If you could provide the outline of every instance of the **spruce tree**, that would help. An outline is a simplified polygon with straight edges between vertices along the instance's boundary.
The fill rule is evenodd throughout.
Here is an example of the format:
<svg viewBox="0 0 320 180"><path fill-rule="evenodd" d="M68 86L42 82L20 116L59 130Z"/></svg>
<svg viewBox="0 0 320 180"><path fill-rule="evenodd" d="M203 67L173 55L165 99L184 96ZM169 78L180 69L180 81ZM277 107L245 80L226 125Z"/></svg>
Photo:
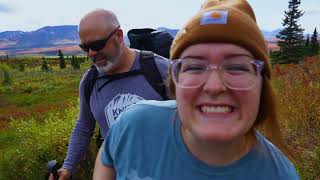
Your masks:
<svg viewBox="0 0 320 180"><path fill-rule="evenodd" d="M310 41L310 36L311 35L307 34L307 37L305 41L305 45L304 49L305 49L304 55L307 56L311 56L311 52Z"/></svg>
<svg viewBox="0 0 320 180"><path fill-rule="evenodd" d="M45 72L47 72L51 69L50 68L47 62L46 63L46 59L43 57L42 58L43 61L42 62L41 70Z"/></svg>
<svg viewBox="0 0 320 180"><path fill-rule="evenodd" d="M310 38L308 33L306 40L305 46L308 47L309 47L310 42Z"/></svg>
<svg viewBox="0 0 320 180"><path fill-rule="evenodd" d="M289 0L288 11L285 11L285 17L282 24L284 28L279 32L276 37L279 39L277 43L280 48L280 53L281 59L280 63L298 63L302 58L304 54L304 38L303 34L304 30L298 22L299 18L305 13L298 9L298 8L302 1L298 0Z"/></svg>
<svg viewBox="0 0 320 180"><path fill-rule="evenodd" d="M65 61L64 56L61 50L59 49L58 55L59 57L59 64L61 69L62 69L66 68L66 64Z"/></svg>
<svg viewBox="0 0 320 180"><path fill-rule="evenodd" d="M316 27L315 29L312 36L311 35L311 40L310 45L311 55L318 55L319 53L319 48L318 33Z"/></svg>
<svg viewBox="0 0 320 180"><path fill-rule="evenodd" d="M80 63L77 59L75 55L72 55L71 60L71 64L73 68L73 69L77 70L80 69Z"/></svg>
<svg viewBox="0 0 320 180"><path fill-rule="evenodd" d="M3 78L2 85L11 85L12 83L13 82L11 72L10 74L9 70L4 70L3 74Z"/></svg>
<svg viewBox="0 0 320 180"><path fill-rule="evenodd" d="M20 72L26 71L25 70L25 63L24 65L21 61L21 63L19 63L18 67Z"/></svg>

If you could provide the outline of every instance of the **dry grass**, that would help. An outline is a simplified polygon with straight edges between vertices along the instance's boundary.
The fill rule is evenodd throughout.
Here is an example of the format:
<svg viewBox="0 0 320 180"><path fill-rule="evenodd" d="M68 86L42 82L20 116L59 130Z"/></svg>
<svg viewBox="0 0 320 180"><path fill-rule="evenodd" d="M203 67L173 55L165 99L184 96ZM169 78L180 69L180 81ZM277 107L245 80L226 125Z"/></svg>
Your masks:
<svg viewBox="0 0 320 180"><path fill-rule="evenodd" d="M315 179L320 178L320 100L320 57L310 57L304 59L304 61L298 64L277 65L273 68L274 84L276 86L279 99L280 117L283 134L289 146L296 155L295 165L299 172L302 179Z"/></svg>

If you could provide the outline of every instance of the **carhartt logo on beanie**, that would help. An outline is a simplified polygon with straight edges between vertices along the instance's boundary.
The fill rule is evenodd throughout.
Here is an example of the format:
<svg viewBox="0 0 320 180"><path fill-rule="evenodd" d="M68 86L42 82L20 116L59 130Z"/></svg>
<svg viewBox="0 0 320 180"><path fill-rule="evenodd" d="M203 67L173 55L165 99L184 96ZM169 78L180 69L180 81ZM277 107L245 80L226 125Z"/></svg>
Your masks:
<svg viewBox="0 0 320 180"><path fill-rule="evenodd" d="M186 24L177 34L172 44L170 54L171 59L177 59L185 48L191 45L202 43L232 43L244 47L252 53L256 59L262 60L266 62L264 73L267 77L270 77L270 65L267 44L259 28L257 25L254 13L249 3L245 0L207 0L201 7L198 13L186 23Z"/></svg>

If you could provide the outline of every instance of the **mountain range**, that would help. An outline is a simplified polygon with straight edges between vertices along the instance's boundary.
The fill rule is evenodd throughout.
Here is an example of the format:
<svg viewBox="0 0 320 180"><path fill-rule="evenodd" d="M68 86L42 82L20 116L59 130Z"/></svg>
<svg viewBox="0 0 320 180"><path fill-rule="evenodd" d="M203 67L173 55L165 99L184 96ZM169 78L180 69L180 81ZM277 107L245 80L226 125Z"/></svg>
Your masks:
<svg viewBox="0 0 320 180"><path fill-rule="evenodd" d="M66 54L76 54L83 53L78 46L79 42L80 43L76 25L66 25L62 26L49 26L43 27L37 30L28 32L20 31L6 31L0 33L0 56L5 54L12 55L29 55L33 54L48 55L56 55L58 50L60 49ZM274 44L276 41L275 35L281 30L279 29L273 31L262 31L265 37L270 44ZM179 29L171 29L164 27L160 27L156 30L162 30L167 31L173 36L175 36ZM130 43L127 37L125 38L126 43Z"/></svg>

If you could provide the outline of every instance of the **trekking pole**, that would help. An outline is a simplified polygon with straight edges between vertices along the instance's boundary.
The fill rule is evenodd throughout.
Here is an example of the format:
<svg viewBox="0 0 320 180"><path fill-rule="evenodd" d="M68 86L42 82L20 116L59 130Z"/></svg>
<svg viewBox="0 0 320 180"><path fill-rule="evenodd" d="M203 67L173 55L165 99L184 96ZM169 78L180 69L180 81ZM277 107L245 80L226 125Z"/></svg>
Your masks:
<svg viewBox="0 0 320 180"><path fill-rule="evenodd" d="M96 138L96 147L99 149L101 146L104 140L104 138L103 138L99 127L99 132Z"/></svg>
<svg viewBox="0 0 320 180"><path fill-rule="evenodd" d="M57 170L62 166L55 160L50 160L52 161L48 161L46 165L47 172L45 178L47 180L48 180L51 174L53 175L54 179L54 180L58 180L59 178L59 176Z"/></svg>

